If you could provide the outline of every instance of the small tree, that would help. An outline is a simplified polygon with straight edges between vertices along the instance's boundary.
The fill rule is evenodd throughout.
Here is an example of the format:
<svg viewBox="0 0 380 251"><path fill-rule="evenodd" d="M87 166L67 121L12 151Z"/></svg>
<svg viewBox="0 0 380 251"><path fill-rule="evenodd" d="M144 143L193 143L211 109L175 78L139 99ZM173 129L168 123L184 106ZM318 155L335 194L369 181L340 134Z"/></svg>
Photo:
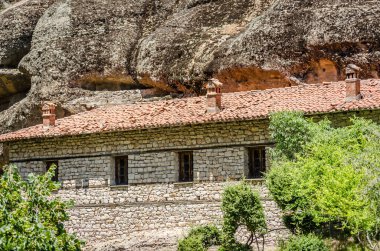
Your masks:
<svg viewBox="0 0 380 251"><path fill-rule="evenodd" d="M222 246L221 250L248 250L255 240L258 249L260 249L260 238L262 241L262 249L264 246L264 235L267 231L267 227L263 209L258 194L253 192L251 188L247 183L243 181L237 185L228 187L223 191L222 210L224 214L223 221L223 231ZM235 238L235 234L240 226L245 226L250 233L250 234L245 245L238 243Z"/></svg>
<svg viewBox="0 0 380 251"><path fill-rule="evenodd" d="M26 180L23 180L15 166L9 166L4 168L4 173L0 179L0 250L18 250L22 251L53 250L75 251L80 250L83 242L77 239L75 235L67 233L63 223L69 219L67 211L72 205L72 202L64 202L57 198L51 198L52 192L58 190L60 184L51 180L54 175L55 166L52 166L47 173L41 176L30 174Z"/></svg>

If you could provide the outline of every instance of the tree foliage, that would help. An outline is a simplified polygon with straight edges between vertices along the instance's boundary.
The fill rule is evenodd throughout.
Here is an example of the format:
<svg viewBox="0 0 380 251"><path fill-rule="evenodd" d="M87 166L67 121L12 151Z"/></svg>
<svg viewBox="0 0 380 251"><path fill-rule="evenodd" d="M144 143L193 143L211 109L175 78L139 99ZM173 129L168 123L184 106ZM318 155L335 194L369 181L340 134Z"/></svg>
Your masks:
<svg viewBox="0 0 380 251"><path fill-rule="evenodd" d="M335 128L326 120L316 123L305 119L298 113L283 112L272 116L270 129L274 139L283 141L277 144L273 154L272 167L267 177L267 184L274 198L282 209L286 211L286 220L294 230L306 232L315 231L335 237L344 237L353 236L369 247L375 250L379 239L380 199L380 162L378 153L380 152L380 126L370 121L357 118L352 118L352 125L345 127ZM292 140L285 138L292 137L292 133L295 133Z"/></svg>
<svg viewBox="0 0 380 251"><path fill-rule="evenodd" d="M228 187L223 191L222 210L224 215L223 220L223 229L222 248L219 250L248 250L251 244L255 241L258 249L261 238L264 245L264 235L267 231L266 220L261 202L257 193L254 193L249 185L243 181L237 185ZM249 232L250 235L246 244L236 243L235 234L239 227L240 226L245 226Z"/></svg>
<svg viewBox="0 0 380 251"><path fill-rule="evenodd" d="M280 156L282 155L288 159L294 159L296 154L302 151L305 144L311 136L311 131L308 122L303 118L303 114L300 112L290 112L286 111L279 113L275 113L271 115L271 122L269 126L269 130L271 131L271 135L273 139L276 143L276 148L280 154L274 156Z"/></svg>
<svg viewBox="0 0 380 251"><path fill-rule="evenodd" d="M51 180L54 175L54 171L56 167L52 167L47 173L41 176L30 174L26 180L22 179L16 166L9 166L4 169L4 173L0 179L0 250L5 250L34 251L41 250L56 251L54 250L74 251L81 250L82 243L75 235L67 233L63 223L69 219L67 211L72 205L72 202L64 202L57 198L51 197L52 193L60 188L60 184Z"/></svg>

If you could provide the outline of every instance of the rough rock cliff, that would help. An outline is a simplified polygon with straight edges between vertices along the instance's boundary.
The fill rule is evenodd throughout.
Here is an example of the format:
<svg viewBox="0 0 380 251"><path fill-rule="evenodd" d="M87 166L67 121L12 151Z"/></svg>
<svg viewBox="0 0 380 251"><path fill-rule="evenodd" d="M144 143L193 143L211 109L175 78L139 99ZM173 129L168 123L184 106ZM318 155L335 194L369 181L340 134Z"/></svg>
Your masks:
<svg viewBox="0 0 380 251"><path fill-rule="evenodd" d="M163 95L167 93L200 93L203 81L213 76L225 83L224 91L261 89L342 79L344 66L348 63L354 63L365 69L362 76L378 78L380 74L380 0L150 0L25 0L8 2L0 0L0 133L40 122L40 103L44 100L52 100L59 103L59 117L108 103L137 102L151 95Z"/></svg>

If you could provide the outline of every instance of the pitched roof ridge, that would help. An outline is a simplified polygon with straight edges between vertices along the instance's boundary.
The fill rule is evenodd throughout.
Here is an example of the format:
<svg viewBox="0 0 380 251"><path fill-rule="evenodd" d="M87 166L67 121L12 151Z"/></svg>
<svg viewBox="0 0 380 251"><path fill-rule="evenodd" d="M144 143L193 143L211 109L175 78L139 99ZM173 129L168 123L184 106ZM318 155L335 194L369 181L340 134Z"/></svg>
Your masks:
<svg viewBox="0 0 380 251"><path fill-rule="evenodd" d="M66 117L58 119L57 120L61 120L75 116L83 116L84 114L91 113L98 111L107 111L112 108L119 107L132 107L137 105L141 107L142 106L153 106L156 104L168 104L178 103L184 101L190 101L198 99L204 98L204 96L196 96L192 97L185 97L169 99L149 101L145 102L136 102L128 104L117 104L98 107L94 109L86 111L80 112L76 114ZM262 90L253 90L234 92L223 93L223 95L232 96L244 94L272 93L278 91L287 91L297 89L307 89L311 87L330 86L344 83L344 81L336 81L328 84L320 83L297 85L287 87L283 87L273 88Z"/></svg>
<svg viewBox="0 0 380 251"><path fill-rule="evenodd" d="M204 98L204 95L202 96L184 97L169 99L149 101L137 102L132 103L128 104L116 104L103 106L99 107L86 111L80 112L76 114L69 116L69 117L78 115L82 115L86 113L90 113L96 111L102 110L106 111L112 108L117 107L130 107L138 105L140 106L149 105L169 103L176 103L184 101L189 101ZM295 86L273 88L262 90L249 90L245 91L231 92L223 93L223 95L232 96L243 94L270 93L276 91L283 90L283 91L287 90L296 89L304 89L316 86L326 86L326 84L320 83L312 83L314 84L293 85ZM339 84L345 81L335 81L337 82L332 82L327 85ZM65 118L60 118L63 119Z"/></svg>
<svg viewBox="0 0 380 251"><path fill-rule="evenodd" d="M319 83L306 84L296 85L284 87L279 87L271 88L263 90L255 90L243 91L237 92L223 93L223 95L227 94L231 94L250 93L270 93L276 91L286 91L294 89L306 89L311 87L328 86L336 85L344 83L344 81L336 81L332 82L329 82L329 84Z"/></svg>

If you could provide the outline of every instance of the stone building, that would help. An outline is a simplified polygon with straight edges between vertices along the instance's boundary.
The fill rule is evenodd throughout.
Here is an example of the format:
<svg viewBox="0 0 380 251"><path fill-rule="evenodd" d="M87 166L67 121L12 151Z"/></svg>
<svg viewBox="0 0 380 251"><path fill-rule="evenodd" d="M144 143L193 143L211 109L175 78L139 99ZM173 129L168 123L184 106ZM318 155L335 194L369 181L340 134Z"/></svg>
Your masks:
<svg viewBox="0 0 380 251"><path fill-rule="evenodd" d="M263 183L263 174L269 167L266 150L273 145L268 130L268 118L272 112L284 110L298 110L317 119L327 116L337 125L347 125L352 115L362 116L380 123L380 80L361 80L348 69L346 81L267 90L232 93L222 93L220 84L216 79L207 84L207 96L104 107L56 120L54 103L46 103L43 107L43 124L0 135L6 159L19 167L23 175L30 173L44 173L53 162L58 166L55 179L63 183L58 195L65 199L75 199L75 204L68 227L89 242L88 246L105 240L126 238L139 231L155 231L157 235L175 230L177 234L188 227L212 222L217 224L221 221L220 201L223 188L245 177L260 194L264 204L269 228L274 230L266 238L268 245L274 245L275 241L284 237L289 233L283 228L280 212L270 197ZM174 245L175 240L167 245Z"/></svg>

